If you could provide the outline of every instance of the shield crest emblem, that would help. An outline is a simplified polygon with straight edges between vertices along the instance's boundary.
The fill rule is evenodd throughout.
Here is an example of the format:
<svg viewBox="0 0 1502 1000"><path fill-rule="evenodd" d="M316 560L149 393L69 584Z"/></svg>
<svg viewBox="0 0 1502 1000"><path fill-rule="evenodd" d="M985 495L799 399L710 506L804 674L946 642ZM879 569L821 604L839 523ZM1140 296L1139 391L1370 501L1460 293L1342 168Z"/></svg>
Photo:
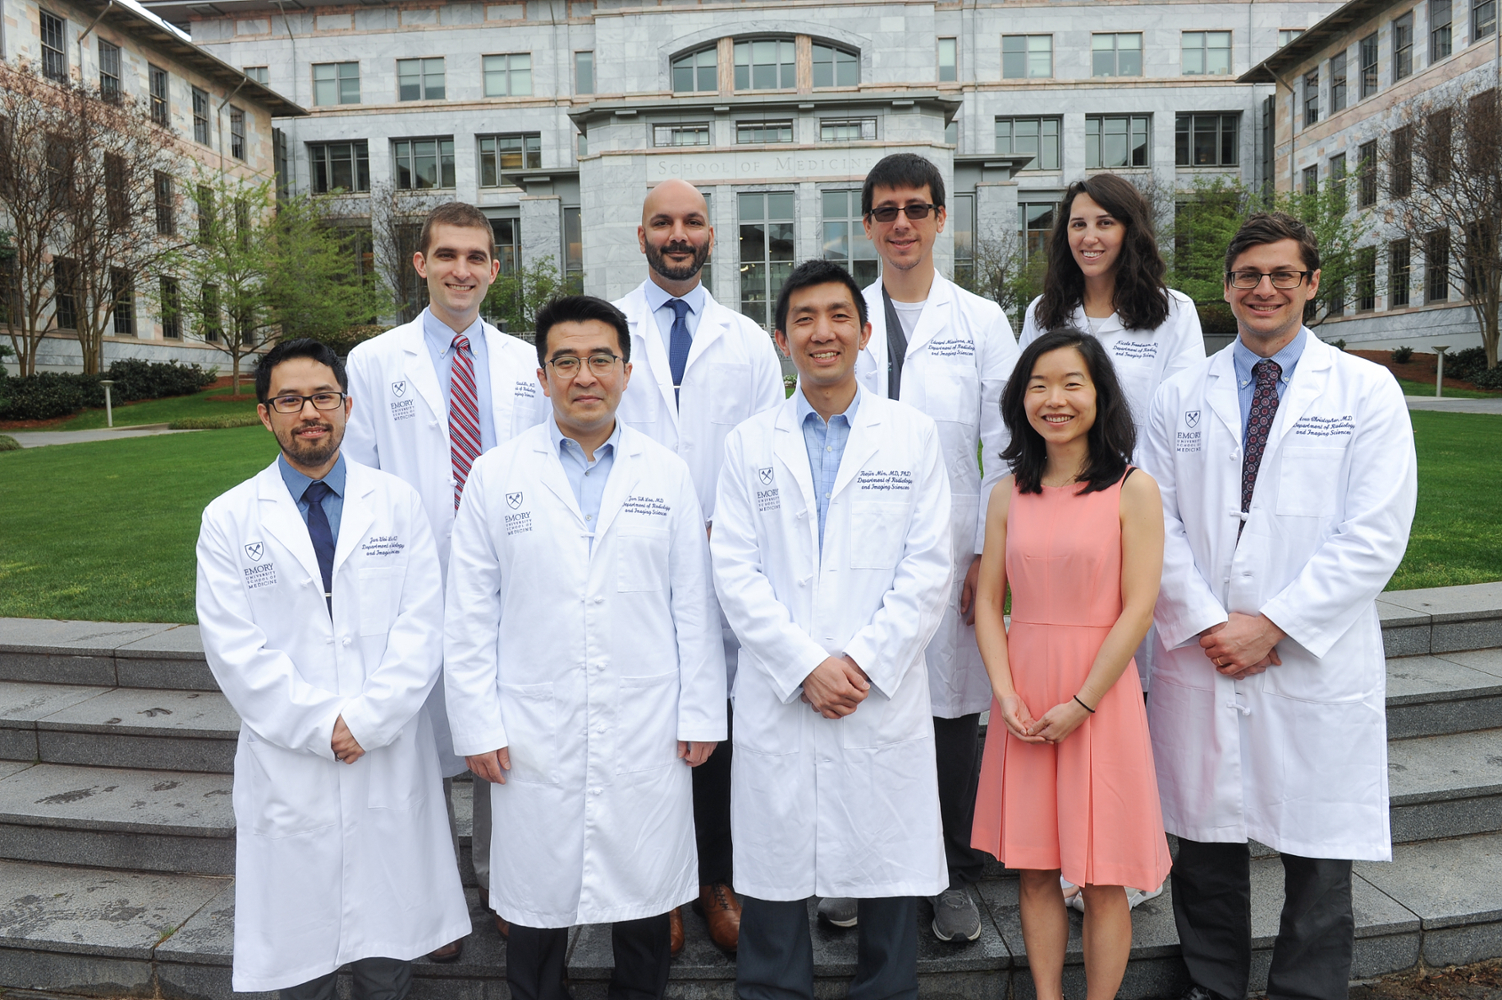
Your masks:
<svg viewBox="0 0 1502 1000"><path fill-rule="evenodd" d="M1186 426L1191 429L1195 429L1200 421L1201 410L1185 411L1184 418Z"/></svg>
<svg viewBox="0 0 1502 1000"><path fill-rule="evenodd" d="M763 485L772 485L774 477L772 467L758 468L758 474L760 481Z"/></svg>
<svg viewBox="0 0 1502 1000"><path fill-rule="evenodd" d="M514 492L506 494L505 498L508 505L513 510L517 509L521 505L523 498L523 492Z"/></svg>
<svg viewBox="0 0 1502 1000"><path fill-rule="evenodd" d="M260 562L263 556L263 543L259 542L245 544L244 548L247 555L253 562Z"/></svg>
<svg viewBox="0 0 1502 1000"><path fill-rule="evenodd" d="M392 383L393 394L399 398L404 396L406 388L406 383L404 380L398 381Z"/></svg>

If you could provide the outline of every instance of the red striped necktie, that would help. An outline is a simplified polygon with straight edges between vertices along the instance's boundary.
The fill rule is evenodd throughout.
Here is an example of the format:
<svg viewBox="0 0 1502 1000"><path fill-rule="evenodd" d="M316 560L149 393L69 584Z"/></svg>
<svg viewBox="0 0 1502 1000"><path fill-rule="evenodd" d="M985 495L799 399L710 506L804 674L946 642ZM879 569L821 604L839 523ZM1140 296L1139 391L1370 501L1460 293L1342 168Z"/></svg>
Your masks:
<svg viewBox="0 0 1502 1000"><path fill-rule="evenodd" d="M449 419L452 465L455 482L454 503L456 510L473 463L481 453L481 440L478 404L473 358L469 341L463 334L456 334L453 340L454 354L451 371Z"/></svg>

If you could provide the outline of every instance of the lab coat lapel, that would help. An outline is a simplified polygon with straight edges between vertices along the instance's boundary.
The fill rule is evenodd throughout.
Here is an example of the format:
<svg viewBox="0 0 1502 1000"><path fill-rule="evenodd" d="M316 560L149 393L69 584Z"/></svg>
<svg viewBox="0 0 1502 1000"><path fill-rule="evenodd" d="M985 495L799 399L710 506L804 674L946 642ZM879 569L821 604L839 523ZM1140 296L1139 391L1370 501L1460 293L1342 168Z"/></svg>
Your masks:
<svg viewBox="0 0 1502 1000"><path fill-rule="evenodd" d="M482 331L486 341L491 404L494 426L498 441L508 441L509 432L516 430L513 426L513 412L516 406L516 387L510 383L513 377L505 366L505 352L499 338L510 336L482 322Z"/></svg>
<svg viewBox="0 0 1502 1000"><path fill-rule="evenodd" d="M639 287L632 293L629 319L633 334L633 353L644 352L652 376L655 380L665 408L670 417L676 431L679 419L677 401L672 382L671 368L663 340L647 301L644 285Z"/></svg>
<svg viewBox="0 0 1502 1000"><path fill-rule="evenodd" d="M1232 356L1232 348L1222 349L1211 361L1208 373L1210 377L1205 388L1205 402L1226 426L1232 437L1239 445L1242 439L1242 426L1235 371Z"/></svg>
<svg viewBox="0 0 1502 1000"><path fill-rule="evenodd" d="M640 479L642 471L641 448L640 439L628 428L623 427L622 433L601 500L599 519L595 528L596 542L600 541L609 529L614 519Z"/></svg>
<svg viewBox="0 0 1502 1000"><path fill-rule="evenodd" d="M880 446L879 434L881 421L877 406L870 405L872 400L868 397L861 400L841 460L832 495L838 496Z"/></svg>
<svg viewBox="0 0 1502 1000"><path fill-rule="evenodd" d="M360 540L364 538L375 519L371 498L375 491L375 485L358 465L346 462L346 486L340 519L340 524L333 566L333 576L336 580L340 567L352 554Z"/></svg>
<svg viewBox="0 0 1502 1000"><path fill-rule="evenodd" d="M276 539L295 556L302 567L315 580L322 582L322 576L308 529L279 471L277 464L274 460L270 467L258 476L258 513L262 528Z"/></svg>
<svg viewBox="0 0 1502 1000"><path fill-rule="evenodd" d="M953 286L949 281L936 273L930 289L928 299L909 340L904 361L911 358L925 347L937 334L951 325L950 312L954 301Z"/></svg>
<svg viewBox="0 0 1502 1000"><path fill-rule="evenodd" d="M713 344L724 335L731 321L730 313L715 301L705 288L703 311L692 339L686 370L693 367L697 359L710 349Z"/></svg>
<svg viewBox="0 0 1502 1000"><path fill-rule="evenodd" d="M773 447L774 456L786 467L803 500L803 511L816 511L812 474L801 428L798 424L796 405L796 394L802 390L795 390L795 395L787 399L778 413L775 421Z"/></svg>
<svg viewBox="0 0 1502 1000"><path fill-rule="evenodd" d="M403 348L406 354L403 372L410 388L414 388L427 404L435 417L446 441L449 437L448 415L443 393L425 343L420 317L404 336Z"/></svg>
<svg viewBox="0 0 1502 1000"><path fill-rule="evenodd" d="M536 447L537 457L539 464L539 477L544 485L556 496L566 510L572 513L580 529L584 528L584 517L572 489L569 484L550 433L542 436Z"/></svg>
<svg viewBox="0 0 1502 1000"><path fill-rule="evenodd" d="M882 397L887 395L887 377L888 355L885 312L880 278L865 290L868 322L872 325L872 332L864 351L874 366L868 377L862 380L865 388Z"/></svg>
<svg viewBox="0 0 1502 1000"><path fill-rule="evenodd" d="M1325 392L1332 364L1332 348L1320 341L1311 332L1279 406L1270 444L1276 447L1315 401Z"/></svg>

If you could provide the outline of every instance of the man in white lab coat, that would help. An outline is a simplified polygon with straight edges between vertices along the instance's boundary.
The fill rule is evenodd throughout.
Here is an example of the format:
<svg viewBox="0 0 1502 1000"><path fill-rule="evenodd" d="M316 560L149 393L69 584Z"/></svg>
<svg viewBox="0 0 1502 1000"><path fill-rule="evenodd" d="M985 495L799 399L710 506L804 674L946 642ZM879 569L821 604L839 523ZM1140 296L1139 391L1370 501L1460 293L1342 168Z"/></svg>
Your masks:
<svg viewBox="0 0 1502 1000"><path fill-rule="evenodd" d="M742 1000L813 998L813 961L806 900L812 895L857 899L860 943L852 1000L917 997L917 895L937 895L948 883L941 835L931 707L924 652L944 614L953 576L949 483L934 422L916 410L862 389L855 376L856 355L871 333L859 287L837 263L814 259L793 270L777 302L777 341L799 370L799 388L782 406L739 425L727 440L711 544L719 602L740 641L732 798L736 875L743 905L736 992Z"/></svg>
<svg viewBox="0 0 1502 1000"><path fill-rule="evenodd" d="M282 450L270 467L208 504L197 547L197 611L208 664L242 722L235 762L236 881L232 988L242 993L281 990L285 1000L334 1000L337 968L351 962L358 1000L401 1000L411 988L410 960L470 932L470 920L456 869L452 862L433 732L422 704L438 675L443 610L442 584L432 535L416 491L394 477L344 459L339 448L351 406L343 367L330 348L307 339L273 347L256 368L258 412Z"/></svg>
<svg viewBox="0 0 1502 1000"><path fill-rule="evenodd" d="M420 492L437 545L441 567L446 571L454 517L471 465L479 455L545 419L547 406L536 381L532 347L480 320L478 311L499 268L490 222L473 206L455 201L438 206L426 217L412 264L426 283L430 302L417 319L360 344L349 355L351 393L359 402L352 413L345 448L351 458L401 477ZM444 705L444 685L436 684L427 706L438 740L453 830L451 777L465 772L464 761L453 752ZM472 859L482 905L488 907L489 796L476 795L473 810ZM435 962L459 959L463 942L455 940L433 954Z"/></svg>
<svg viewBox="0 0 1502 1000"><path fill-rule="evenodd" d="M1009 441L998 402L1020 352L1001 307L954 285L935 270L933 248L945 224L945 183L936 165L919 155L907 153L886 156L873 167L863 184L862 207L865 231L882 263L880 279L863 291L873 333L856 369L864 390L908 403L935 420L952 493L952 548L956 574L945 617L926 651L949 885L934 901L933 932L942 940L974 941L981 932L981 918L969 885L982 875L985 855L970 846L978 773L979 715L990 707L992 692L974 637L972 605L984 538L985 506L992 487L1008 472L999 455ZM851 900L822 899L819 915L837 926L849 926L857 918ZM978 448L984 455L984 478L977 457Z"/></svg>
<svg viewBox="0 0 1502 1000"><path fill-rule="evenodd" d="M678 456L616 419L616 408L631 375L629 330L620 312L602 299L576 295L551 302L537 314L537 376L552 404L553 417L479 459L456 521L448 587L445 651L448 706L455 745L493 798L492 904L510 924L506 976L514 1000L568 1000L564 978L569 926L612 922L615 966L608 993L611 1000L662 997L670 962L669 913L697 892L690 767L700 766L725 736L725 673L718 617L710 586L708 542L689 469Z"/></svg>
<svg viewBox="0 0 1502 1000"><path fill-rule="evenodd" d="M733 427L758 412L780 405L785 397L781 366L770 336L752 320L718 303L701 281L702 269L715 245L705 197L691 184L674 179L655 186L645 200L637 239L649 267L646 281L614 304L624 312L631 330L635 376L622 397L620 412L625 423L676 452L688 465L708 525L713 521L715 490L727 436ZM731 748L728 743L693 773L696 836L699 855L700 890L694 906L707 921L712 940L727 952L736 950L741 908L732 888L732 841L730 821ZM681 920L677 909L672 913L675 955L683 943ZM727 663L733 671L736 652L733 633L725 631Z"/></svg>
<svg viewBox="0 0 1502 1000"><path fill-rule="evenodd" d="M1166 526L1163 585L1155 615L1159 641L1149 715L1166 829L1181 838L1171 880L1175 915L1194 1000L1239 1000L1246 995L1251 961L1249 838L1281 851L1287 891L1268 978L1269 998L1346 998L1353 946L1351 860L1391 860L1385 724L1385 660L1375 600L1403 557L1415 506L1416 463L1411 426L1400 389L1385 369L1321 343L1302 323L1304 305L1318 291L1319 248L1304 223L1279 212L1250 217L1227 248L1225 294L1239 325L1234 345L1163 383L1151 411L1143 463L1162 489Z"/></svg>

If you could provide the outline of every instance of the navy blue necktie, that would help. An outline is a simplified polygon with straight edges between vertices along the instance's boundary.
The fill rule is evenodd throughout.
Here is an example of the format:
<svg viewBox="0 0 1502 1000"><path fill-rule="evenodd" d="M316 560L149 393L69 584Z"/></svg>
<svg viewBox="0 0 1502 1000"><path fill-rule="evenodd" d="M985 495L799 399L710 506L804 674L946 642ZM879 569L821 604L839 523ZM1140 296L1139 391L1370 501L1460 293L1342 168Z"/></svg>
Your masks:
<svg viewBox="0 0 1502 1000"><path fill-rule="evenodd" d="M309 505L307 521L310 536L322 577L324 593L330 612L332 612L332 574L335 551L335 543L329 522L322 506L322 501L334 492L327 484L320 480L312 482L304 491L303 500Z"/></svg>
<svg viewBox="0 0 1502 1000"><path fill-rule="evenodd" d="M677 400L691 346L691 336L686 323L686 315L691 307L681 299L670 299L667 305L673 309L675 317L671 330L669 357L670 369L675 390L675 403Z"/></svg>

